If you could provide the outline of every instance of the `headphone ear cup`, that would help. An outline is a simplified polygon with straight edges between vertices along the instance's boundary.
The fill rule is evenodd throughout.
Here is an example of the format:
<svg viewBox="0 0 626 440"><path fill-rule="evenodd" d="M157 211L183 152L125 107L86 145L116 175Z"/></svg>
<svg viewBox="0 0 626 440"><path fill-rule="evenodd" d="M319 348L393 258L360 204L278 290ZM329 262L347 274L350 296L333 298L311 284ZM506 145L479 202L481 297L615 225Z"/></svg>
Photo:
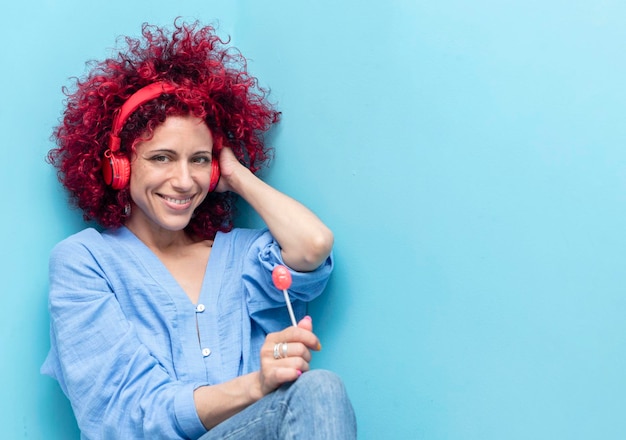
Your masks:
<svg viewBox="0 0 626 440"><path fill-rule="evenodd" d="M209 187L209 192L214 192L219 182L220 177L220 173L219 162L216 157L211 163L211 177Z"/></svg>
<svg viewBox="0 0 626 440"><path fill-rule="evenodd" d="M105 183L116 190L120 190L126 187L130 178L130 163L126 157L116 157L108 150L102 163L102 170Z"/></svg>

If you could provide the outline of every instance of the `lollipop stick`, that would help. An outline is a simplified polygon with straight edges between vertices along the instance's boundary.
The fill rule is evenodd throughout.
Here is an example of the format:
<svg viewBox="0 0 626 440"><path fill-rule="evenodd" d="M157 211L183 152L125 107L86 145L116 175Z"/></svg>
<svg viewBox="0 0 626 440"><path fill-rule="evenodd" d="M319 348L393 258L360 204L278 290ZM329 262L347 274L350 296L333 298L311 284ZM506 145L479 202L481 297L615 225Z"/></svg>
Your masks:
<svg viewBox="0 0 626 440"><path fill-rule="evenodd" d="M296 319L294 314L289 296L287 289L283 289L285 300L288 310L291 321L293 326L297 328L297 324Z"/></svg>

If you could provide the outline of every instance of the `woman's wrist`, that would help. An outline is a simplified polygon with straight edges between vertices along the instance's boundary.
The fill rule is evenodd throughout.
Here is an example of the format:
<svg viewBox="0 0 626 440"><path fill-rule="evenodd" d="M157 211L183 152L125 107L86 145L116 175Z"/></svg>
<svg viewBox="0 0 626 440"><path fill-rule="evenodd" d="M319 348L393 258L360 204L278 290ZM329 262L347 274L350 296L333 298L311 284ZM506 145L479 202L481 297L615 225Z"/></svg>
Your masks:
<svg viewBox="0 0 626 440"><path fill-rule="evenodd" d="M252 382L250 387L248 387L249 395L250 398L254 403L264 397L266 393L263 392L262 382L260 370L256 372L251 374L251 382Z"/></svg>

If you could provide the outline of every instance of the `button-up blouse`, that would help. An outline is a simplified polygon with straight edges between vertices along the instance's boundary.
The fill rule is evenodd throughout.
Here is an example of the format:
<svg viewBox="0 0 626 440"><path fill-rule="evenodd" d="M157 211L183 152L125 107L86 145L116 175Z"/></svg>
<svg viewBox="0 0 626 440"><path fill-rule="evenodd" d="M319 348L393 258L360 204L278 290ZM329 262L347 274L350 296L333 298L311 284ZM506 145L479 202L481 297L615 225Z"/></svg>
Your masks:
<svg viewBox="0 0 626 440"><path fill-rule="evenodd" d="M89 227L59 243L51 253L49 272L49 297L51 349L41 371L56 379L71 402L83 439L197 438L206 432L195 410L193 391L200 386L217 384L259 369L259 352L267 333L281 330L291 324L282 292L273 286L271 276L274 266L283 264L279 246L267 230L235 229L228 233L218 233L213 244L198 303L193 304L174 278L153 252L125 227L101 232ZM333 264L331 256L316 271L305 273L291 272L293 281L289 291L296 316L300 319L306 313L306 303L319 295L326 285Z"/></svg>

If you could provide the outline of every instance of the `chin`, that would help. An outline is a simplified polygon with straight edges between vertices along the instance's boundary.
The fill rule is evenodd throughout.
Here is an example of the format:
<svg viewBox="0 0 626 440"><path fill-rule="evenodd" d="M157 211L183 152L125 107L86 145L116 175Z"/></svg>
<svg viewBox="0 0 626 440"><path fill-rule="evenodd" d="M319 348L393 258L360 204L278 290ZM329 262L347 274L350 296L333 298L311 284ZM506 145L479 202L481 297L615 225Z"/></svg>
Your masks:
<svg viewBox="0 0 626 440"><path fill-rule="evenodd" d="M168 225L170 226L165 228L173 232L178 232L184 230L189 224L189 222L185 222L187 223L174 224Z"/></svg>
<svg viewBox="0 0 626 440"><path fill-rule="evenodd" d="M192 218L187 218L183 219L177 219L169 221L166 220L159 222L161 228L173 232L177 232L185 229L189 224Z"/></svg>

